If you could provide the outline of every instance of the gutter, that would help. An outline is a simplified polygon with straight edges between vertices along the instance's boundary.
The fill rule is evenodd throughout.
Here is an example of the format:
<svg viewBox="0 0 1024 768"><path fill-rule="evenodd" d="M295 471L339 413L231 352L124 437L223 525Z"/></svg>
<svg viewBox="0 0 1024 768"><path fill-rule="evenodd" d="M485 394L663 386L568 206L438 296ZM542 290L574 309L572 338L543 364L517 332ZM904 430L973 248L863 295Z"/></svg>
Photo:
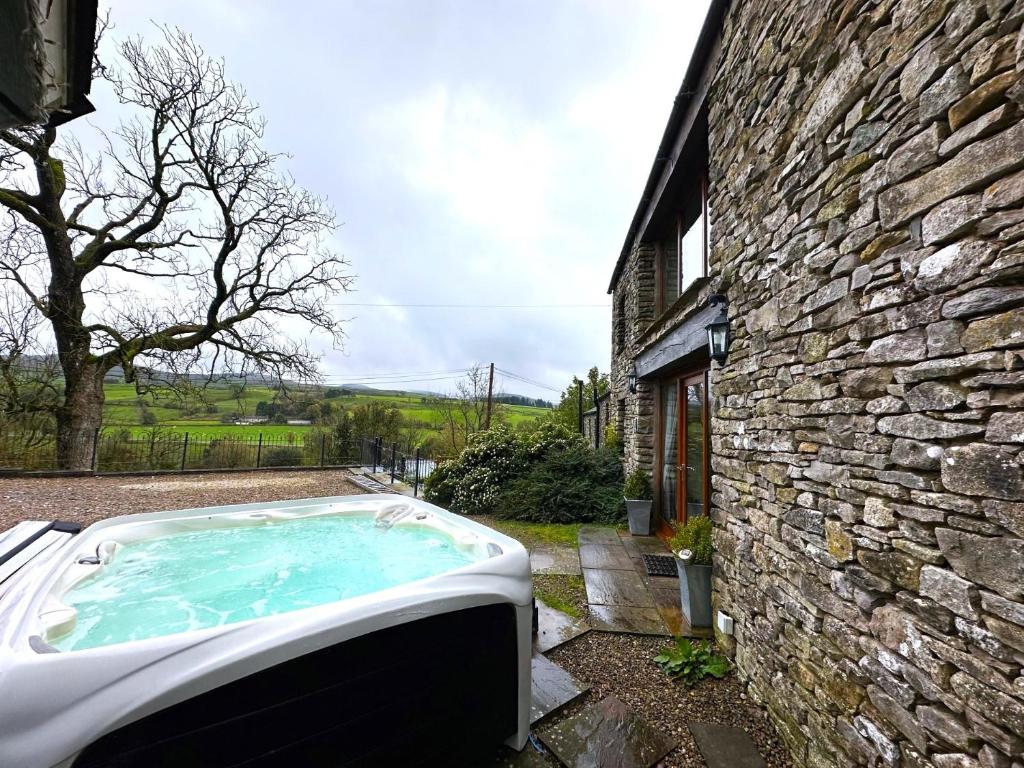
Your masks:
<svg viewBox="0 0 1024 768"><path fill-rule="evenodd" d="M607 293L612 294L634 244L642 221L651 203L655 202L654 195L666 163L671 155L672 147L680 130L710 54L714 47L726 12L731 0L711 0L706 16L680 88L674 100L672 109L639 203L630 225L611 278Z"/></svg>

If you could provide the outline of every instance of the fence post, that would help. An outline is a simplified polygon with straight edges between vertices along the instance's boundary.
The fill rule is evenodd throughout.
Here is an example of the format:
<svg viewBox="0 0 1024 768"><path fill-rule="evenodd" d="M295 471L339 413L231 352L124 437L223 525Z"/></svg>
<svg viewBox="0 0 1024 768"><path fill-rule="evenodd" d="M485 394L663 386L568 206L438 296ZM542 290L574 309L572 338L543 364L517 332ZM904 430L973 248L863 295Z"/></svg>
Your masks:
<svg viewBox="0 0 1024 768"><path fill-rule="evenodd" d="M189 433L185 431L184 436L182 453L180 466L180 470L184 472L186 465L188 444L189 438Z"/></svg>
<svg viewBox="0 0 1024 768"><path fill-rule="evenodd" d="M320 468L324 468L325 448L325 444L326 434L321 432L320 451Z"/></svg>
<svg viewBox="0 0 1024 768"><path fill-rule="evenodd" d="M417 448L415 452L414 486L414 498L418 497L418 489L420 477L419 476L420 454L419 448Z"/></svg>
<svg viewBox="0 0 1024 768"><path fill-rule="evenodd" d="M372 452L373 454L373 469L372 473L375 474L377 473L378 460L380 457L380 443L379 445L380 438L375 438L373 444Z"/></svg>
<svg viewBox="0 0 1024 768"><path fill-rule="evenodd" d="M390 469L391 484L394 484L395 479L396 461L396 454L397 444L393 443L392 445L391 458L391 471Z"/></svg>
<svg viewBox="0 0 1024 768"><path fill-rule="evenodd" d="M262 433L258 433L258 441L256 461L256 466L257 470L260 466L262 449Z"/></svg>
<svg viewBox="0 0 1024 768"><path fill-rule="evenodd" d="M100 432L100 428L94 428L92 446L91 465L92 472L97 472L98 448L98 443Z"/></svg>

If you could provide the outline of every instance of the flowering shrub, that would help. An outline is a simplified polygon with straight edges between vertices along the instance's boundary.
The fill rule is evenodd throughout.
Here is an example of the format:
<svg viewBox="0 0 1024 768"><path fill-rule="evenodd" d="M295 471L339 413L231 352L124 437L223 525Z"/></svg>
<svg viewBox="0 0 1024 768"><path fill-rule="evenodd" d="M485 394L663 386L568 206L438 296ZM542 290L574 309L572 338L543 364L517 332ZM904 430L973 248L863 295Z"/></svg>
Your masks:
<svg viewBox="0 0 1024 768"><path fill-rule="evenodd" d="M500 487L506 480L525 471L527 463L527 445L523 435L517 435L506 425L499 425L489 430L472 435L469 444L458 457L439 464L427 479L425 486L425 496L428 500L464 514L483 514L492 511Z"/></svg>

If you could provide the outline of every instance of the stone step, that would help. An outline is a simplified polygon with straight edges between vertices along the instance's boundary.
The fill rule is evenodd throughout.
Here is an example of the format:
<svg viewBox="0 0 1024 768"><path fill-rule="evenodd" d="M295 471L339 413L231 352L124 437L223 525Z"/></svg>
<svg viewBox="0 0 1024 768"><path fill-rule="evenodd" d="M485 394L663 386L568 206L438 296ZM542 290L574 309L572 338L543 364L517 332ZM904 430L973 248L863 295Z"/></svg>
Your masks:
<svg viewBox="0 0 1024 768"><path fill-rule="evenodd" d="M765 768L765 762L747 733L739 728L724 726L708 723L689 723L688 727L708 768Z"/></svg>
<svg viewBox="0 0 1024 768"><path fill-rule="evenodd" d="M531 695L531 725L572 702L585 693L590 687L579 681L568 672L539 653L534 653L531 663L532 684Z"/></svg>
<svg viewBox="0 0 1024 768"><path fill-rule="evenodd" d="M537 733L545 746L568 768L648 768L656 763L676 746L673 740L646 722L614 696L609 696L557 724Z"/></svg>

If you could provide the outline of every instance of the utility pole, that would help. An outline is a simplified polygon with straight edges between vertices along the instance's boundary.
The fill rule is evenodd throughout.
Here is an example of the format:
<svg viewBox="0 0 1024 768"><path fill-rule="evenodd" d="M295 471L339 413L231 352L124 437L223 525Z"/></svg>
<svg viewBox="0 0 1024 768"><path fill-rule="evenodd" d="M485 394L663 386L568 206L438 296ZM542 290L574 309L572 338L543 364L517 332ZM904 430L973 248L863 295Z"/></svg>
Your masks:
<svg viewBox="0 0 1024 768"><path fill-rule="evenodd" d="M489 366L489 378L487 399L485 429L490 429L491 421L493 398L493 394L494 372L495 366L492 361Z"/></svg>
<svg viewBox="0 0 1024 768"><path fill-rule="evenodd" d="M580 434L584 434L583 403L583 381L579 379L576 379L577 389L578 413L578 430Z"/></svg>

